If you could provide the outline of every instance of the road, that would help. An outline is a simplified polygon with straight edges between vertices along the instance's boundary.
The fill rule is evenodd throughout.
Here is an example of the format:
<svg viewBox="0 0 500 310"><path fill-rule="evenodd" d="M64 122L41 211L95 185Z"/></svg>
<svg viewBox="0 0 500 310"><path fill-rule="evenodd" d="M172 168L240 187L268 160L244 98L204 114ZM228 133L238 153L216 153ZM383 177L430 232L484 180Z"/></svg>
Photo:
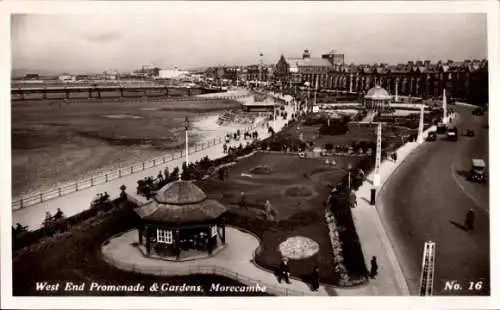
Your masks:
<svg viewBox="0 0 500 310"><path fill-rule="evenodd" d="M460 133L467 128L474 129L476 137L459 136L458 142L451 142L439 137L437 142L427 142L411 154L407 158L385 185L380 194L380 202L379 211L394 248L412 295L418 295L424 242L430 240L436 242L436 259L434 283L434 295L489 295L490 263L489 209L489 189L487 184L471 183L465 179L464 173L470 169L471 158L484 158L488 165L488 131L487 126L488 116L473 116L471 107L457 106L458 115L455 121ZM470 208L474 208L476 212L476 230L467 232L463 227L465 215ZM446 289L446 283L455 279L462 289Z"/></svg>

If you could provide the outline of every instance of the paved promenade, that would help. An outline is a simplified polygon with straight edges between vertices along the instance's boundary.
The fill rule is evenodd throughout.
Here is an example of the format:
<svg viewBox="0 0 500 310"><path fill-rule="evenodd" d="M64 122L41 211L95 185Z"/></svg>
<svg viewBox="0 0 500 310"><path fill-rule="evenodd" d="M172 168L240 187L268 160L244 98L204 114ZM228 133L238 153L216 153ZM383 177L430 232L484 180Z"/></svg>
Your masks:
<svg viewBox="0 0 500 310"><path fill-rule="evenodd" d="M156 177L159 171L163 171L167 166L171 172L176 167L181 168L183 162L185 162L185 156L164 164L105 183L88 188L54 199L49 200L42 203L25 208L13 211L12 224L20 223L29 227L31 230L39 228L45 217L46 212L53 214L60 208L64 212L65 216L69 217L89 208L91 201L95 198L97 194L107 192L111 199L117 198L120 192L119 187L124 184L127 188L127 192L136 191L137 183L138 180L148 176ZM207 156L211 159L219 158L224 156L222 143L189 155L189 161L193 162ZM278 131L282 129L286 123L290 120L293 106L289 105L285 107L288 114L288 119L284 121L281 117L277 117L275 130ZM267 127L260 127L256 129L260 139L268 137ZM242 139L238 141L231 140L230 145L236 147L241 143L244 145L247 141ZM268 125L274 125L271 120Z"/></svg>
<svg viewBox="0 0 500 310"><path fill-rule="evenodd" d="M376 256L379 269L376 278L370 281L367 288L367 294L372 295L381 296L410 295L409 289L400 266L397 260L392 246L380 219L377 207L370 205L370 192L372 187L374 174L373 172L368 175L367 179L357 191L357 207L352 209L353 218L365 258L367 267L370 268L370 261L372 256ZM377 191L378 194L386 181L409 154L420 145L416 142L409 142L397 150L397 161L387 160L383 161L380 168L381 178L381 184ZM426 137L427 133L436 128L432 127L424 132L424 137Z"/></svg>

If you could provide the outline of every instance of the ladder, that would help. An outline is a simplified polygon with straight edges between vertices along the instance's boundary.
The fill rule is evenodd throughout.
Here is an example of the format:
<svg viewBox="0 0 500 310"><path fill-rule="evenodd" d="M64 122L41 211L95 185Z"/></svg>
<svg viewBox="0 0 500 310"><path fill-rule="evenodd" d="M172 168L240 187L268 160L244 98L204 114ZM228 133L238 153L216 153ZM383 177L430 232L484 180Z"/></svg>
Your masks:
<svg viewBox="0 0 500 310"><path fill-rule="evenodd" d="M420 296L432 296L433 290L434 271L435 265L435 242L427 241L424 245L424 249L422 265L422 269L420 283Z"/></svg>

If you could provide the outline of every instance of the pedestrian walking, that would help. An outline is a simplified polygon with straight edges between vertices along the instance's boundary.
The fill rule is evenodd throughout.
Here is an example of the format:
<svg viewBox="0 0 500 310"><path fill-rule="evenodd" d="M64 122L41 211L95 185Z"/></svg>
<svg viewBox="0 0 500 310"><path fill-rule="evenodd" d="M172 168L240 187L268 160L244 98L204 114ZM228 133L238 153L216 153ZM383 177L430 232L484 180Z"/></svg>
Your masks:
<svg viewBox="0 0 500 310"><path fill-rule="evenodd" d="M473 209L471 209L467 212L466 217L465 225L468 230L474 230L474 228L475 214Z"/></svg>
<svg viewBox="0 0 500 310"><path fill-rule="evenodd" d="M373 256L371 260L371 263L370 276L373 280L377 274L378 272L378 265L376 260L376 256Z"/></svg>
<svg viewBox="0 0 500 310"><path fill-rule="evenodd" d="M281 262L280 264L278 282L281 283L283 279L285 282L289 284L291 283L289 279L290 272L289 270L288 259L286 258L284 258Z"/></svg>
<svg viewBox="0 0 500 310"><path fill-rule="evenodd" d="M319 267L315 266L313 269L311 276L311 281L312 291L316 291L318 290L320 285L319 282Z"/></svg>
<svg viewBox="0 0 500 310"><path fill-rule="evenodd" d="M157 176L157 179L161 181L163 181L163 175L161 171L162 170L160 170Z"/></svg>

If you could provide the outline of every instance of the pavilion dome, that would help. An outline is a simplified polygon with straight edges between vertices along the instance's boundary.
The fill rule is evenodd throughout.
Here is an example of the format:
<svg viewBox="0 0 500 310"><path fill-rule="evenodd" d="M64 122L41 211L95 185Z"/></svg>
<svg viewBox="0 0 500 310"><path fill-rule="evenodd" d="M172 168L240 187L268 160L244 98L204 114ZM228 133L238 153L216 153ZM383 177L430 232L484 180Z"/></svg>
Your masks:
<svg viewBox="0 0 500 310"><path fill-rule="evenodd" d="M191 182L180 180L169 183L163 187L157 194L155 198L159 203L177 205L193 204L202 202L207 198L206 194L197 186Z"/></svg>
<svg viewBox="0 0 500 310"><path fill-rule="evenodd" d="M177 180L166 185L154 196L152 201L139 207L135 211L142 219L179 225L182 224L197 223L210 221L218 218L227 212L227 208L216 200L208 199L205 193L196 185L189 181Z"/></svg>
<svg viewBox="0 0 500 310"><path fill-rule="evenodd" d="M378 85L376 85L376 86L368 90L368 91L365 96L365 99L378 100L389 100L392 98L386 90Z"/></svg>

